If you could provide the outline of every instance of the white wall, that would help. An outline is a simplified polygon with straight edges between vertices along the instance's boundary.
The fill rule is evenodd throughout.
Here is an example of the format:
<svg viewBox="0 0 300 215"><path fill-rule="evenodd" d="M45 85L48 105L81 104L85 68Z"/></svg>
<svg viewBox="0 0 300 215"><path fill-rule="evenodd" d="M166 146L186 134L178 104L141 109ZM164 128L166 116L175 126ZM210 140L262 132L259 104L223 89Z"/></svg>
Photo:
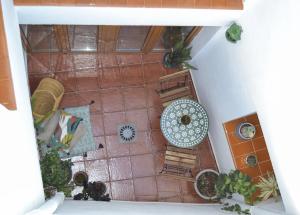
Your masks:
<svg viewBox="0 0 300 215"><path fill-rule="evenodd" d="M194 77L197 81L197 89L201 100L208 110L210 121L210 132L213 139L213 144L221 170L226 170L233 165L222 126L223 122L255 111L257 112L267 144L268 149L278 181L286 211L291 214L300 214L299 194L300 190L299 160L299 117L300 103L299 99L300 85L299 71L300 67L299 52L300 48L299 15L300 8L299 1L289 0L282 1L278 0L253 0L245 2L245 10L243 16L237 20L243 27L242 40L236 44L227 43L224 35L226 27L219 30L206 46L195 55L192 63L198 67L199 71L194 71Z"/></svg>
<svg viewBox="0 0 300 215"><path fill-rule="evenodd" d="M106 7L66 7L42 6L44 7L36 6L17 6L17 8L20 24L66 24L89 25L146 25L187 26L191 25L198 26L206 25L213 26L220 26L225 24L229 21L235 19L240 16L242 10L219 10L197 9L179 9L157 8L120 8L112 7L114 8Z"/></svg>
<svg viewBox="0 0 300 215"><path fill-rule="evenodd" d="M58 208L58 210L54 213L57 215L82 215L83 213L87 215L97 215L101 214L110 215L122 215L120 214L129 215L172 215L183 215L181 214L196 215L203 214L208 215L212 215L225 214L220 210L221 206L219 205L205 205L172 203L160 203L156 202L152 203L138 202L127 202L117 201L107 202L85 201L81 201L65 200L64 204Z"/></svg>
<svg viewBox="0 0 300 215"><path fill-rule="evenodd" d="M1 208L1 214L22 214L40 205L44 202L44 197L35 138L32 119L29 95L29 91L27 83L27 73L25 67L17 17L12 0L1 0L4 19L5 28L8 45L9 56L17 107L17 111L9 111L0 105L0 134L1 154L0 158L1 170L0 184L1 184L1 198L0 202Z"/></svg>

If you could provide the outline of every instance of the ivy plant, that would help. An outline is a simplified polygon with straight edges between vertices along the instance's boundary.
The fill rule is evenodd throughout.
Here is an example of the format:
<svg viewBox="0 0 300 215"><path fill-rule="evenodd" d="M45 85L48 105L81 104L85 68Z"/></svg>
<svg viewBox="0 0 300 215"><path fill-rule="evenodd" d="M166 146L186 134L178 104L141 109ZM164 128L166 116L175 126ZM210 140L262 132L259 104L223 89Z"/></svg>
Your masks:
<svg viewBox="0 0 300 215"><path fill-rule="evenodd" d="M70 159L66 160L61 160L57 151L55 150L50 150L40 161L41 170L42 174L42 178L44 187L54 187L56 188L58 192L63 192L67 196L71 196L71 192L74 188L73 184L69 183L71 179L72 175L72 173L71 169L72 163Z"/></svg>
<svg viewBox="0 0 300 215"><path fill-rule="evenodd" d="M243 210L239 204L229 205L229 203L226 203L222 209L223 210L228 211L235 212L239 214L249 215L251 214L249 209L245 209Z"/></svg>
<svg viewBox="0 0 300 215"><path fill-rule="evenodd" d="M255 191L256 191L256 187L254 183L252 183L251 178L251 177L243 173L238 170L232 170L229 174L225 174L225 173L220 174L217 180L216 187L217 195L220 199L224 198L228 198L230 199L234 193L237 193L243 196L246 203L251 204L252 204L252 197Z"/></svg>

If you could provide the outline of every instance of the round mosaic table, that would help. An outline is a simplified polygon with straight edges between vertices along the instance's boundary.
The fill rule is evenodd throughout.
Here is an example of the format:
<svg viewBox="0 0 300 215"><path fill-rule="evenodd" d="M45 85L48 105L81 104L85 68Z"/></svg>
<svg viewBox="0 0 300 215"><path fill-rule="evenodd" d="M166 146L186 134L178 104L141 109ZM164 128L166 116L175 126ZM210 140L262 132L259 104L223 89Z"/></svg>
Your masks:
<svg viewBox="0 0 300 215"><path fill-rule="evenodd" d="M162 132L168 142L177 147L186 148L190 148L200 143L206 136L208 132L208 117L206 112L204 108L198 103L192 100L186 99L180 99L171 103L163 112L161 118L160 124Z"/></svg>

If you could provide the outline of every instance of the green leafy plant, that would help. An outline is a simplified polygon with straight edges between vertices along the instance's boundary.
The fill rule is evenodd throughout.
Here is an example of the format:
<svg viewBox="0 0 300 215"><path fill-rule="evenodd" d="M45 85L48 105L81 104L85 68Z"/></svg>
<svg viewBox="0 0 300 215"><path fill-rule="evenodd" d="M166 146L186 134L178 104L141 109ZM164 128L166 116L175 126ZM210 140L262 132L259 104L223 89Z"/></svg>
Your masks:
<svg viewBox="0 0 300 215"><path fill-rule="evenodd" d="M171 50L170 52L166 53L164 60L164 63L165 67L170 68L178 68L182 69L183 68L196 69L196 68L189 64L187 61L192 59L191 55L191 51L192 47L190 47L188 48L184 41L180 41L175 44L175 45Z"/></svg>
<svg viewBox="0 0 300 215"><path fill-rule="evenodd" d="M228 41L233 42L231 43L235 43L239 40L241 40L241 35L243 31L241 26L236 23L233 23L227 30L225 34L226 37Z"/></svg>
<svg viewBox="0 0 300 215"><path fill-rule="evenodd" d="M56 188L58 192L64 192L66 196L71 196L71 192L75 186L71 183L69 183L71 179L72 175L72 173L71 169L72 163L70 159L68 160L61 160L57 151L55 150L51 150L41 159L40 163L43 183L45 188L50 186Z"/></svg>
<svg viewBox="0 0 300 215"><path fill-rule="evenodd" d="M182 27L180 26L168 26L170 27L166 27L166 29L163 35L163 44L165 49L170 49L175 46L176 42L184 39L183 36Z"/></svg>
<svg viewBox="0 0 300 215"><path fill-rule="evenodd" d="M246 203L251 204L252 204L252 197L254 193L256 190L256 185L252 183L251 179L252 178L247 175L243 173L238 170L232 170L229 174L225 174L223 173L219 175L216 185L217 195L220 199L224 198L228 198L230 199L234 193L237 193L243 196Z"/></svg>
<svg viewBox="0 0 300 215"><path fill-rule="evenodd" d="M260 200L266 200L271 197L274 197L277 201L277 199L280 194L277 182L274 174L268 172L267 175L267 177L264 177L260 176L260 182L255 186L260 189L260 194L258 197L262 199Z"/></svg>
<svg viewBox="0 0 300 215"><path fill-rule="evenodd" d="M222 209L223 210L228 211L235 212L239 214L251 215L249 214L251 214L249 209L247 209L243 210L239 204L229 205L227 202Z"/></svg>

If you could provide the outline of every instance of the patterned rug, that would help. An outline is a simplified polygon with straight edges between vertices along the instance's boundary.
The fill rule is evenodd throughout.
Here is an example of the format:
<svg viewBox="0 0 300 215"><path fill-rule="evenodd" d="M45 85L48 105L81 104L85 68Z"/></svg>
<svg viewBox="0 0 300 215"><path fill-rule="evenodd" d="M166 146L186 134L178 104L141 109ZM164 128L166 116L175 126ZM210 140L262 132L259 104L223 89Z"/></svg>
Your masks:
<svg viewBox="0 0 300 215"><path fill-rule="evenodd" d="M96 150L96 147L93 136L92 129L90 121L90 116L89 105L85 106L75 107L69 108L65 108L64 111L78 117L82 118L83 120L82 122L85 128L85 132L84 134L70 151L71 152L67 153L59 152L61 158L70 158L72 157L82 155L80 156L85 156L86 152ZM40 146L40 148L42 155L45 155L50 148L49 148L44 144Z"/></svg>
<svg viewBox="0 0 300 215"><path fill-rule="evenodd" d="M83 120L82 122L85 128L85 133L80 139L78 143L74 146L69 155L61 155L62 158L69 158L75 156L82 155L87 152L96 150L96 147L93 136L92 129L90 121L90 116L89 105L85 106L75 107L69 108L65 108L64 111L78 117L82 118Z"/></svg>

